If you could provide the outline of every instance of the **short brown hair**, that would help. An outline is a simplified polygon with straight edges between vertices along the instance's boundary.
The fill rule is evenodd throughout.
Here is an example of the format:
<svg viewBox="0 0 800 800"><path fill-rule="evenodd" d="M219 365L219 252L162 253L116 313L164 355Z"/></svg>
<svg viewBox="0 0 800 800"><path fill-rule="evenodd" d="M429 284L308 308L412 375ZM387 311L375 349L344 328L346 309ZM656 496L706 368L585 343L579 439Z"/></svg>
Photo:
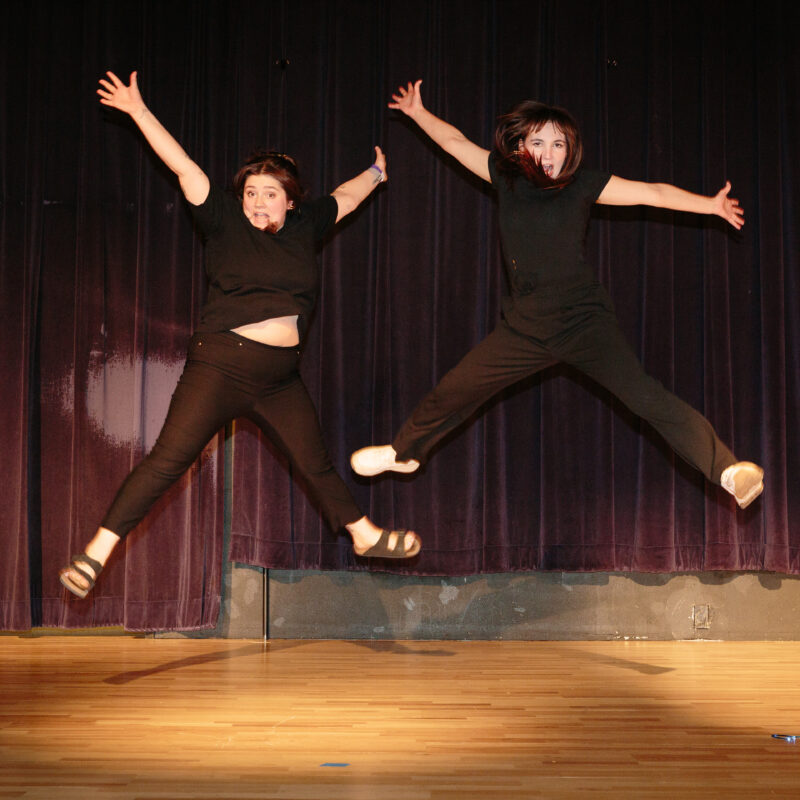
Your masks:
<svg viewBox="0 0 800 800"><path fill-rule="evenodd" d="M285 191L289 200L296 205L300 202L305 192L299 181L299 175L296 162L292 157L276 151L258 150L250 156L237 172L233 179L233 187L238 197L242 198L245 182L250 175L273 175Z"/></svg>
<svg viewBox="0 0 800 800"><path fill-rule="evenodd" d="M582 160L583 150L579 128L571 114L563 108L546 105L537 101L527 100L521 102L500 118L495 133L495 148L497 155L497 170L510 181L521 175L541 188L560 188L570 183ZM553 179L546 174L540 163L520 145L532 131L537 132L549 121L564 136L567 143L567 153L564 164L558 176Z"/></svg>

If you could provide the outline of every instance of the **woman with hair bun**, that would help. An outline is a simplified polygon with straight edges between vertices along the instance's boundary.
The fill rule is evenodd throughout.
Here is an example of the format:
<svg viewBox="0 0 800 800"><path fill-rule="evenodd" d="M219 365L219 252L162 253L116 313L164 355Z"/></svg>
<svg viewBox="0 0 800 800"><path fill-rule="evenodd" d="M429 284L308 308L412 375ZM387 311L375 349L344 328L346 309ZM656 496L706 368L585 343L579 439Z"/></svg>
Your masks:
<svg viewBox="0 0 800 800"><path fill-rule="evenodd" d="M362 512L333 466L324 444L315 408L299 376L298 363L305 329L319 291L315 246L344 216L355 210L386 177L386 159L378 146L374 164L324 197L305 202L294 159L282 153L260 152L245 163L234 178L235 194L228 194L215 185L147 108L138 89L136 71L127 85L110 71L98 90L101 103L129 114L160 159L178 176L181 189L206 240L206 268L210 286L199 324L190 342L186 363L158 440L149 454L127 477L92 540L59 574L64 587L79 597L86 597L115 546L138 524L155 502L191 465L214 434L232 419L245 415L254 421L288 457L302 475L334 531L347 528L358 556L406 559L419 553L420 539L411 531L388 531L374 525Z"/></svg>
<svg viewBox="0 0 800 800"><path fill-rule="evenodd" d="M388 106L409 116L429 137L473 173L493 185L499 199L499 225L511 296L504 301L503 317L493 332L461 360L419 404L389 445L365 447L351 455L351 464L356 473L371 477L387 470L410 474L425 462L432 447L502 388L560 361L570 364L610 391L635 413L650 423L683 459L734 496L739 507L747 507L763 490L763 470L753 462L739 461L719 439L708 420L647 375L621 333L610 298L585 263L584 244L592 204L643 205L720 216L738 230L745 220L738 201L729 196L730 182L712 197L697 195L668 184L633 181L583 167L581 138L577 125L567 110L525 100L500 119L492 152L477 146L451 125L423 108L419 80L399 89Z"/></svg>

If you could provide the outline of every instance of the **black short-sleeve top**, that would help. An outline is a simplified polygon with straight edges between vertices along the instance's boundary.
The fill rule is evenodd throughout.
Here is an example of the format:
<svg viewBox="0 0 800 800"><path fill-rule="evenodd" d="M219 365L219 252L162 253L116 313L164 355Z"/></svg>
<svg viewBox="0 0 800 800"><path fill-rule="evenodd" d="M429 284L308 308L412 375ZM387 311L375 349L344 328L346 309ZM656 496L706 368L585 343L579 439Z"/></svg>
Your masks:
<svg viewBox="0 0 800 800"><path fill-rule="evenodd" d="M221 331L275 317L299 315L301 334L317 299L320 281L315 246L335 225L338 209L336 199L330 195L302 203L288 211L283 228L275 234L254 227L243 212L241 200L212 183L208 197L198 206L190 205L194 219L205 240L206 271L209 283L208 294L197 330L201 332Z"/></svg>
<svg viewBox="0 0 800 800"><path fill-rule="evenodd" d="M525 296L541 290L558 291L560 287L574 286L582 281L593 281L594 277L585 260L585 242L591 208L612 176L608 173L580 167L571 182L561 189L540 188L523 177L518 177L509 182L496 168L496 153L491 153L489 160L489 172L499 201L499 225L505 263L513 296Z"/></svg>

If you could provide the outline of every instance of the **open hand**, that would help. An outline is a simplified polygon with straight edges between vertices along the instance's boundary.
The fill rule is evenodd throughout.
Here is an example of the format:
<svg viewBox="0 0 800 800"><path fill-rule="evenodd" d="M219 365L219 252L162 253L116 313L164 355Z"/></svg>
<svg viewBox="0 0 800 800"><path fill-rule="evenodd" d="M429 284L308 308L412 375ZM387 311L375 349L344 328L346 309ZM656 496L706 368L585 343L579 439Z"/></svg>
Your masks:
<svg viewBox="0 0 800 800"><path fill-rule="evenodd" d="M392 95L393 102L388 104L388 108L399 110L411 117L424 108L422 102L420 88L422 80L420 79L413 83L409 82L406 88L400 86L397 93Z"/></svg>
<svg viewBox="0 0 800 800"><path fill-rule="evenodd" d="M380 168L383 174L382 180L384 181L388 180L388 176L386 170L386 158L384 154L379 146L375 146L375 165Z"/></svg>
<svg viewBox="0 0 800 800"><path fill-rule="evenodd" d="M713 212L726 220L737 230L741 229L744 223L744 213L737 199L728 196L731 189L731 184L728 180L725 185L713 198L715 208Z"/></svg>
<svg viewBox="0 0 800 800"><path fill-rule="evenodd" d="M107 71L108 80L101 78L99 82L102 88L98 89L97 93L100 97L100 102L105 105L110 106L133 116L139 111L146 108L138 88L136 70L130 74L130 83L127 87L113 72Z"/></svg>

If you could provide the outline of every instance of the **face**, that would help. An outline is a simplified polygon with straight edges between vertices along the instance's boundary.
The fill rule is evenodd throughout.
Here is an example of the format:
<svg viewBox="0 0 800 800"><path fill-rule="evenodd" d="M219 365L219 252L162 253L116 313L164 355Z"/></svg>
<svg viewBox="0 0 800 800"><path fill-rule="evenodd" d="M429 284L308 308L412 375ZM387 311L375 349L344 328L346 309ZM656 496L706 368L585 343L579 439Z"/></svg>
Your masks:
<svg viewBox="0 0 800 800"><path fill-rule="evenodd" d="M287 211L295 207L274 175L249 175L244 184L242 200L243 212L254 227L274 233L280 230L285 222Z"/></svg>
<svg viewBox="0 0 800 800"><path fill-rule="evenodd" d="M552 179L557 178L561 171L567 156L567 141L565 135L557 129L552 122L547 122L537 131L531 130L522 143L524 148L536 161L540 162L545 173Z"/></svg>

